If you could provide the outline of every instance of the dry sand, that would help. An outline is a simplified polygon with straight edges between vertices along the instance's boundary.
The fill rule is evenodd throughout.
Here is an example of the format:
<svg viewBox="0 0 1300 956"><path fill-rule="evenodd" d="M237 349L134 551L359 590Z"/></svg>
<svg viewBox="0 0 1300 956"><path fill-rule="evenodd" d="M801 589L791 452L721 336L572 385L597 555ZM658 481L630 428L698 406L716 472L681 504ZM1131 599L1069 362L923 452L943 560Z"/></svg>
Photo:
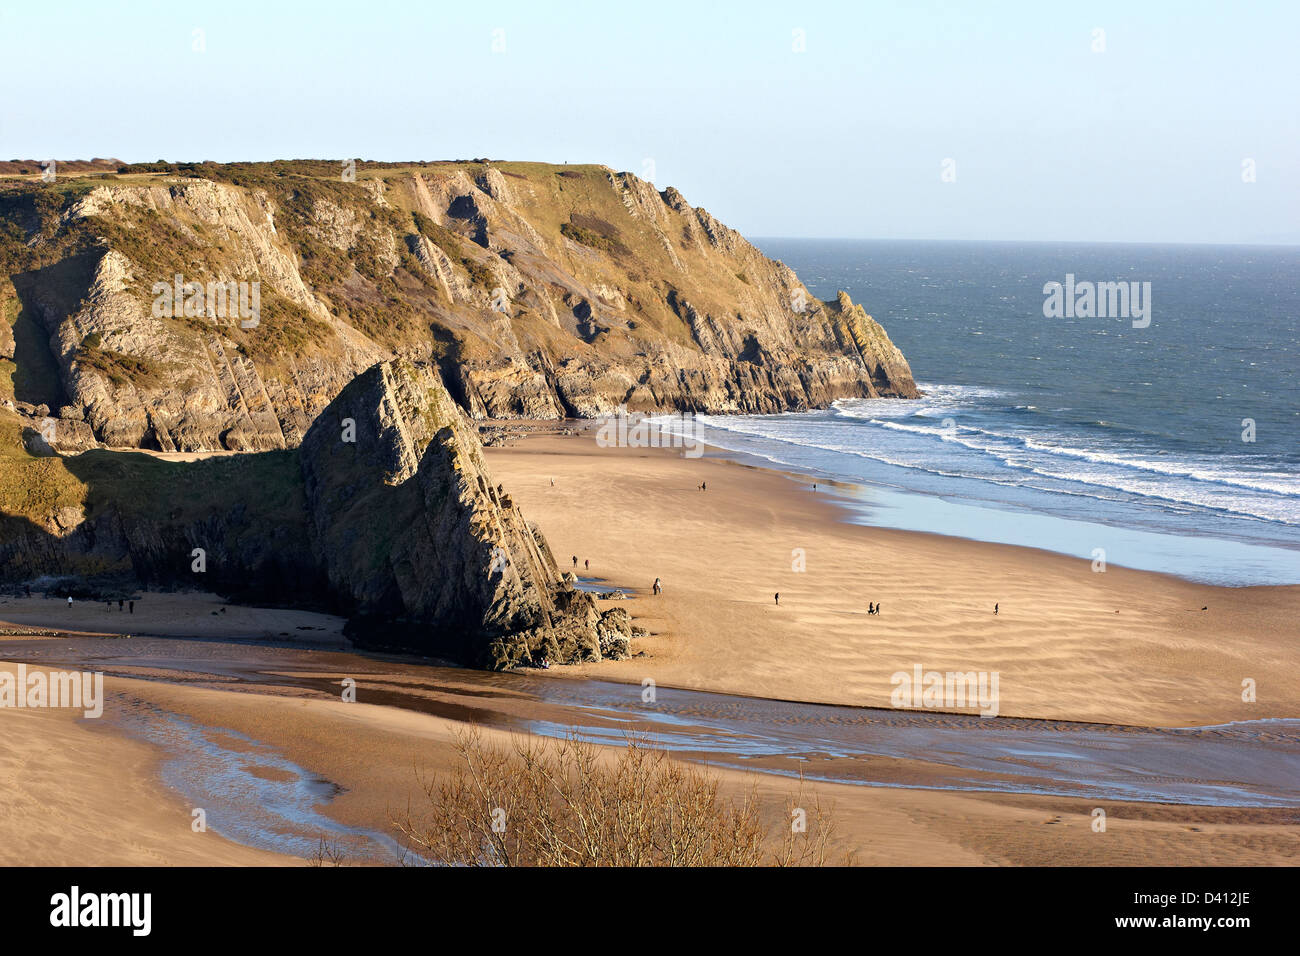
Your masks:
<svg viewBox="0 0 1300 956"><path fill-rule="evenodd" d="M914 670L1000 672L1000 715L1173 726L1300 715L1300 587L1219 588L1114 566L1095 574L1089 561L1025 548L846 524L844 510L804 481L712 457L688 460L675 450L600 448L590 436L539 436L487 451L490 467L529 519L541 526L562 566L609 581L638 593L627 608L654 636L633 643L646 657L565 668L564 673L773 698L864 706L889 706L894 672ZM1258 703L1242 702L1243 679L1256 681ZM649 592L657 576L665 588L658 599ZM880 616L866 614L872 601L883 603ZM791 570L801 550L807 570Z"/></svg>

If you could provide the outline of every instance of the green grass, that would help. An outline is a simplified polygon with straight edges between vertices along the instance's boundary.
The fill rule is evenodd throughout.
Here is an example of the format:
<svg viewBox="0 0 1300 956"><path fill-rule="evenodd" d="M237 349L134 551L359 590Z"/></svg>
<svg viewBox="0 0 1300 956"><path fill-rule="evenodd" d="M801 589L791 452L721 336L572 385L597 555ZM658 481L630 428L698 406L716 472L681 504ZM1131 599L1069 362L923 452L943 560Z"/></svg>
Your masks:
<svg viewBox="0 0 1300 956"><path fill-rule="evenodd" d="M240 342L239 348L250 357L268 366L275 366L285 355L301 355L333 338L333 331L328 324L318 319L305 308L263 287L258 325L252 328L224 327L223 332Z"/></svg>
<svg viewBox="0 0 1300 956"><path fill-rule="evenodd" d="M100 347L98 334L91 333L76 352L74 361L81 367L93 369L103 374L115 385L122 386L129 384L144 388L163 388L168 382L159 364L147 358L118 352Z"/></svg>
<svg viewBox="0 0 1300 956"><path fill-rule="evenodd" d="M144 453L92 450L67 460L67 467L79 475L87 487L87 516L93 518L112 508L126 519L165 520L174 524L187 524L213 514L226 515L237 509L252 511L274 526L298 526L306 520L306 506L296 449L211 457L191 462L165 461Z"/></svg>
<svg viewBox="0 0 1300 956"><path fill-rule="evenodd" d="M560 228L561 234L579 244L600 250L608 250L612 248L612 242L595 232L570 223L563 223Z"/></svg>
<svg viewBox="0 0 1300 956"><path fill-rule="evenodd" d="M0 514L26 519L41 526L58 510L68 507L82 507L88 489L84 483L68 471L62 458L33 456L26 451L22 438L23 426L18 416L7 410L0 410Z"/></svg>
<svg viewBox="0 0 1300 956"><path fill-rule="evenodd" d="M412 211L412 218L418 232L443 251L454 262L460 265L466 272L472 284L491 291L497 284L497 279L492 270L468 253L466 247L469 241L452 231L440 225L417 211Z"/></svg>
<svg viewBox="0 0 1300 956"><path fill-rule="evenodd" d="M112 508L128 520L146 520L185 524L213 514L227 515L237 509L253 512L271 527L297 527L306 521L305 499L296 449L214 457L191 462L169 462L144 453L118 452L96 449L74 456L35 457L27 452L22 441L23 423L14 413L0 409L0 515L25 518L41 526L61 507L84 507L88 518L93 518Z"/></svg>

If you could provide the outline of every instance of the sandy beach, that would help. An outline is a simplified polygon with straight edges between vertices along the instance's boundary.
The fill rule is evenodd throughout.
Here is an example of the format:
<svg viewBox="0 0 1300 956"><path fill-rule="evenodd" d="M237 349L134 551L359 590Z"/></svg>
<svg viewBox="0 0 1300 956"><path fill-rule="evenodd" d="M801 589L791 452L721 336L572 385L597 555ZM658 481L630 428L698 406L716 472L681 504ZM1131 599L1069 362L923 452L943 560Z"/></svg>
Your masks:
<svg viewBox="0 0 1300 956"><path fill-rule="evenodd" d="M1194 726L1297 714L1294 628L1300 588L1212 588L1116 567L1094 575L1087 563L1041 552L846 524L834 498L798 479L713 458L683 459L674 451L603 449L586 436L535 436L487 453L494 474L545 533L561 563L634 594L626 606L651 635L634 641L632 660L526 672L533 681L577 678L676 687L779 700L888 708L892 673L913 668L1001 671L1000 715L1150 726ZM338 618L304 612L228 606L213 595L144 593L133 615L92 603L6 597L0 603L1 669L43 659L108 671L106 717L97 722L67 711L0 710L0 775L8 795L0 817L0 863L156 863L172 865L303 865L302 846L251 847L214 812L212 832L191 833L192 794L179 773L195 744L182 733L150 737L139 730L165 720L203 729L237 778L269 786L326 788L298 827L327 837L352 830L395 837L391 818L420 796L416 772L439 773L452 765L452 738L464 719L485 722L490 740L511 739L497 720L565 722L576 714L512 691L511 675L452 674L453 690L420 688L423 665L349 651ZM936 768L922 760L872 758L862 765L883 787L818 781L807 786L834 809L842 849L861 865L1137 865L1165 859L1193 865L1293 863L1300 855L1296 810L1105 801L1106 832L1091 827L1098 801L1073 797L931 789ZM726 794L739 797L755 787L771 820L783 817L785 797L798 786L785 759L757 758L744 770L714 765ZM332 688L349 674L358 678L358 702L343 702ZM426 696L429 707L393 706L395 691ZM1241 702L1241 679L1257 680L1259 703ZM37 627L71 635L20 638ZM867 601L881 602L882 614L867 616ZM649 592L655 576L665 585L659 598ZM800 548L807 570L791 569ZM271 674L274 687L249 678Z"/></svg>
<svg viewBox="0 0 1300 956"><path fill-rule="evenodd" d="M775 698L877 707L890 706L891 674L914 670L1000 672L1000 715L1181 727L1300 714L1300 587L1220 588L1114 566L1095 574L1088 561L1036 550L847 524L844 511L806 481L708 456L689 460L679 450L602 448L589 436L540 436L486 451L494 473L546 535L564 567L577 555L579 572L637 593L628 609L654 635L635 644L648 656L579 668L601 677ZM1243 679L1254 679L1258 702L1242 702ZM656 576L664 583L661 597L650 595ZM880 602L881 614L868 616L868 603ZM801 553L806 571L793 570Z"/></svg>

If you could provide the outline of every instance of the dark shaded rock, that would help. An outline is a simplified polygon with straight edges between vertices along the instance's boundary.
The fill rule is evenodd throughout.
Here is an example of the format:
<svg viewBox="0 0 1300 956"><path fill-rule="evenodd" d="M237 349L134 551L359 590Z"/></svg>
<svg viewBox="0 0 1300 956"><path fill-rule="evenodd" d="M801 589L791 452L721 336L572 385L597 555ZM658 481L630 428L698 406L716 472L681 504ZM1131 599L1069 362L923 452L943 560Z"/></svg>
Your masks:
<svg viewBox="0 0 1300 956"><path fill-rule="evenodd" d="M503 669L545 656L558 663L601 658L600 617L590 596L567 587L543 538L529 525L502 487L490 480L475 433L431 367L399 361L381 363L362 374L331 403L306 434L299 452L315 552L333 587L367 624L355 632L364 643L386 643Z"/></svg>

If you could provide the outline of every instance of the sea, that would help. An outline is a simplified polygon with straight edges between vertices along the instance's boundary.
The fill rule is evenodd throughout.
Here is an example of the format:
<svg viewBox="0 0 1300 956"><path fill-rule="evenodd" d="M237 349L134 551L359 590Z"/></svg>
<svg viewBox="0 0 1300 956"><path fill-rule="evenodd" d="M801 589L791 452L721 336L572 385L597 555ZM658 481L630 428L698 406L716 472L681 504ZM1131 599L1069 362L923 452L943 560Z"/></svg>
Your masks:
<svg viewBox="0 0 1300 956"><path fill-rule="evenodd" d="M1233 586L1300 583L1300 247L775 239L756 240L764 253L792 267L816 297L832 300L843 289L880 322L907 358L924 397L916 400L841 400L827 410L764 416L702 416L698 421L703 439L735 456L837 482L854 522L1040 548L1095 562L1169 573L1195 581ZM1053 281L1075 292L1088 283L1124 282L1149 297L1149 313L1101 316L1045 307Z"/></svg>

